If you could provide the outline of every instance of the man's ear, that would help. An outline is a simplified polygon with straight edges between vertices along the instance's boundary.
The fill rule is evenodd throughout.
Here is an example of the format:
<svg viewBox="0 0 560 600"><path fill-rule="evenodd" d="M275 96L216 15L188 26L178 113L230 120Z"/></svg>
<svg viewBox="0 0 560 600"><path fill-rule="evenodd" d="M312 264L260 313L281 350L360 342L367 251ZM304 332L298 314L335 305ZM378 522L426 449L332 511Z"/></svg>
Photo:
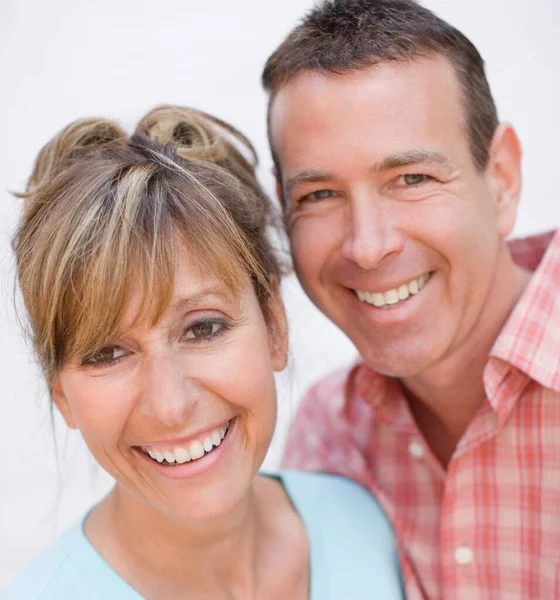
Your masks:
<svg viewBox="0 0 560 600"><path fill-rule="evenodd" d="M279 277L273 276L271 282L271 293L268 304L270 318L269 327L269 345L271 354L273 370L277 371L281 371L286 367L288 356L288 327L286 314L280 291Z"/></svg>
<svg viewBox="0 0 560 600"><path fill-rule="evenodd" d="M490 145L487 173L493 180L495 192L495 206L497 213L497 221L499 234L504 238L508 236L514 228L522 182L521 171L521 164L522 152L520 142L514 129L510 124L504 123L497 127Z"/></svg>
<svg viewBox="0 0 560 600"><path fill-rule="evenodd" d="M67 397L65 393L59 376L55 376L51 388L51 393L52 399L69 427L73 429L79 429L73 415L71 407Z"/></svg>

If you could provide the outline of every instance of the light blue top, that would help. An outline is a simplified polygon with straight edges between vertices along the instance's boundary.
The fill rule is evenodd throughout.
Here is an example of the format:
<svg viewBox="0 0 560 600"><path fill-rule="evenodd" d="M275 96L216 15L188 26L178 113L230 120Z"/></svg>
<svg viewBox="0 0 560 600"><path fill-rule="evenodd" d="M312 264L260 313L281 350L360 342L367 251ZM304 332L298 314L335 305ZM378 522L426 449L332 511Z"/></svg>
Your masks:
<svg viewBox="0 0 560 600"><path fill-rule="evenodd" d="M281 481L306 527L310 550L311 600L403 600L394 535L385 516L373 497L359 485L343 478L328 475L287 471L273 476ZM84 519L75 525L29 566L0 595L0 600L142 600L141 596L124 581L95 550L83 533Z"/></svg>

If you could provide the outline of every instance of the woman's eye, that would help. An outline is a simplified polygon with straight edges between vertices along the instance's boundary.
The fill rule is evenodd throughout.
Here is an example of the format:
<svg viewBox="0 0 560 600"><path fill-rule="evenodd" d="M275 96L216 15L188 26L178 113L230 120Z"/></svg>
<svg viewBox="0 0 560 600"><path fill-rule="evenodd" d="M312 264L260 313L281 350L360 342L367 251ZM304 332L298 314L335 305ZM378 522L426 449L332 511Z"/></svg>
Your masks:
<svg viewBox="0 0 560 600"><path fill-rule="evenodd" d="M204 320L193 324L186 331L185 339L196 340L210 339L224 328L224 324L222 322L213 320Z"/></svg>
<svg viewBox="0 0 560 600"><path fill-rule="evenodd" d="M126 354L125 350L117 346L108 346L99 350L82 361L84 365L106 365L115 363Z"/></svg>
<svg viewBox="0 0 560 600"><path fill-rule="evenodd" d="M426 181L430 179L427 175L421 174L406 174L401 177L406 186L410 186L417 185Z"/></svg>

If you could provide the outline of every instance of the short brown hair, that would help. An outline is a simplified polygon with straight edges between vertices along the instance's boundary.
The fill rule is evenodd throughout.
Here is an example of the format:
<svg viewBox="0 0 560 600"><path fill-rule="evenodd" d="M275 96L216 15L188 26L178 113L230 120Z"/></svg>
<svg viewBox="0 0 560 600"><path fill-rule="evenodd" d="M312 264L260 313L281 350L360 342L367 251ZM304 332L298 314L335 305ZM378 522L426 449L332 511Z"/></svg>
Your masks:
<svg viewBox="0 0 560 600"><path fill-rule="evenodd" d="M155 324L166 308L172 294L177 251L184 246L198 263L222 279L234 295L250 276L266 320L271 278L280 274L280 266L266 233L271 221L271 206L255 176L256 155L249 141L233 127L198 110L166 105L152 111L140 121L133 136L128 136L116 123L102 119L86 119L69 124L40 151L27 186L23 218L14 240L18 278L32 330L33 342L48 382L74 356L87 356L108 342L117 332L133 288L140 289L144 303L136 315Z"/></svg>
<svg viewBox="0 0 560 600"><path fill-rule="evenodd" d="M441 55L449 60L456 71L465 103L466 123L472 156L478 169L482 171L486 168L491 140L498 122L497 111L484 70L484 62L476 48L463 34L430 11L412 0L327 0L310 11L270 57L265 66L262 77L263 86L270 95L269 109L278 90L302 71L314 71L326 74L342 74L354 70L367 68L386 61L411 61L418 58Z"/></svg>

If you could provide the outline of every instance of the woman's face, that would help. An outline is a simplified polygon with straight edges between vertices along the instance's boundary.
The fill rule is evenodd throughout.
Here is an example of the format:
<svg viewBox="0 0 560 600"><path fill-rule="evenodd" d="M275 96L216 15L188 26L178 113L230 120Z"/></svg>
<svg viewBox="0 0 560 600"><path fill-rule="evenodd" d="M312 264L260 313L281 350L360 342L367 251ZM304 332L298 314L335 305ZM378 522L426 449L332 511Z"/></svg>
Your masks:
<svg viewBox="0 0 560 600"><path fill-rule="evenodd" d="M162 320L153 329L146 326L125 327L132 322L140 299L134 296L124 321L123 334L91 357L78 357L63 368L53 383L53 398L69 425L79 429L95 458L126 490L171 518L190 523L203 523L224 517L241 502L264 459L275 427L276 401L273 372L284 368L286 360L286 327L280 298L276 292L270 303L276 321L268 327L249 280L241 297L233 299L222 282L200 273L183 253L179 258L173 298Z"/></svg>

